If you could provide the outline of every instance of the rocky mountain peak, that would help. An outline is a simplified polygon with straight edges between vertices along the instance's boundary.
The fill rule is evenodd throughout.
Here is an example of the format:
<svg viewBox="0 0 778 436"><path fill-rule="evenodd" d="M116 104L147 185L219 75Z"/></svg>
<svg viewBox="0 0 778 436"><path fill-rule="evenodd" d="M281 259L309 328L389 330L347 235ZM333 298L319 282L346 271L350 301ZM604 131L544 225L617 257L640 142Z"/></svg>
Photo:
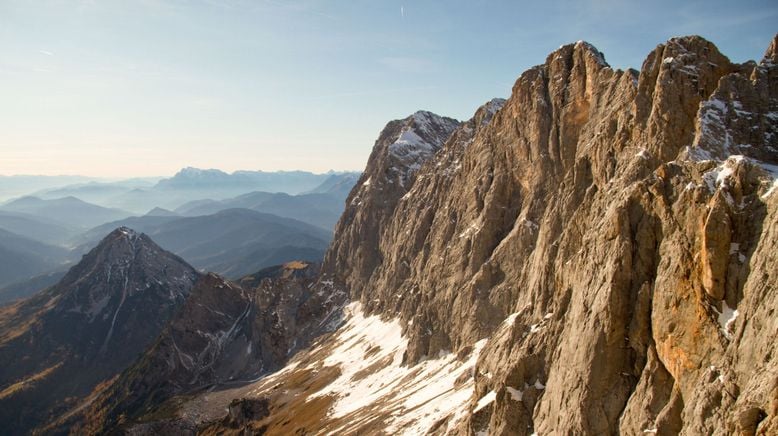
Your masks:
<svg viewBox="0 0 778 436"><path fill-rule="evenodd" d="M443 117L427 111L419 111L404 119L398 121L398 132L392 132L394 137L393 141L386 146L386 171L388 183L396 183L403 187L408 187L413 176L419 169L443 144L460 122L450 118Z"/></svg>
<svg viewBox="0 0 778 436"><path fill-rule="evenodd" d="M643 63L637 86L637 94L634 100L634 110L638 123L637 129L633 132L636 140L647 143L646 151L660 161L671 161L680 151L693 142L695 131L694 124L700 103L716 90L720 78L736 71L738 67L722 54L714 44L699 36L673 37L653 50ZM649 144L650 138L655 138Z"/></svg>
<svg viewBox="0 0 778 436"><path fill-rule="evenodd" d="M493 98L478 108L472 119L476 126L482 127L490 122L492 118L499 110L503 108L507 101L506 99L500 98Z"/></svg>
<svg viewBox="0 0 778 436"><path fill-rule="evenodd" d="M27 377L39 377L40 381L31 386L23 395L0 398L1 410L10 410L3 401L18 401L25 413L12 419L0 413L3 423L15 422L23 429L41 423L42 419L61 414L91 392L100 383L122 371L147 349L181 305L185 302L200 274L178 257L160 248L148 236L121 226L110 233L76 265L72 267L58 284L28 300L24 300L0 315L0 323L10 322L15 327L13 335L3 338L0 348L0 364L4 369L0 382L0 386ZM36 376L42 370L46 377Z"/></svg>
<svg viewBox="0 0 778 436"><path fill-rule="evenodd" d="M399 199L408 192L414 182L416 174L426 162L430 160L460 124L457 120L425 111L419 111L403 119L390 121L384 128L376 141L368 161L368 165L349 195L346 208L335 230L335 234L342 234L341 238L333 242L325 258L322 270L325 276L332 276L340 261L347 258L356 263L355 269L347 268L352 272L361 276L369 273L379 260L375 250L375 243L385 221L390 218ZM352 247L362 254L348 256L337 247L342 245Z"/></svg>
<svg viewBox="0 0 778 436"><path fill-rule="evenodd" d="M63 277L57 288L63 290L58 309L70 312L88 314L90 318L96 319L106 310L110 309L109 302L116 298L120 299L114 303L122 304L126 298L144 295L144 299L151 296L168 301L172 304L185 298L198 275L194 269L177 256L162 249L146 235L125 227L119 227L109 234Z"/></svg>
<svg viewBox="0 0 778 436"><path fill-rule="evenodd" d="M763 58L762 62L767 63L778 64L778 33L773 38L768 47Z"/></svg>
<svg viewBox="0 0 778 436"><path fill-rule="evenodd" d="M550 64L555 60L562 58L570 58L574 56L577 56L582 59L588 59L604 67L609 67L609 64L605 61L605 57L603 53L599 51L596 47L587 41L579 40L577 42L563 45L549 55L546 60L546 65Z"/></svg>

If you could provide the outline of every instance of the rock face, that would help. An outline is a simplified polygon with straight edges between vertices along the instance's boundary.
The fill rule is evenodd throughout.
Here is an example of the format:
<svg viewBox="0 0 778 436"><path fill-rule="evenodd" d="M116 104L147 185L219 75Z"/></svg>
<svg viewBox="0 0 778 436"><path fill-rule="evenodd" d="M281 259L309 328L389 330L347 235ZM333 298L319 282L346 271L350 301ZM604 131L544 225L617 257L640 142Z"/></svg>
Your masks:
<svg viewBox="0 0 778 436"><path fill-rule="evenodd" d="M453 387L473 382L467 410L440 406L430 432L465 434L775 434L778 430L778 365L775 360L778 296L778 166L778 39L773 40L763 60L740 65L730 62L712 43L694 36L673 38L650 52L640 72L612 70L598 50L584 42L563 46L518 79L507 102L491 102L464 124L445 123L453 131L445 144L410 173L395 171L391 145L403 137L402 122L390 123L379 138L364 174L352 193L322 270L325 278L346 289L366 313L397 320L408 343L402 347L404 365L421 370L450 356L477 356L473 369ZM378 422L395 432L418 430L413 424L398 426L396 403L380 401L378 393L349 414L322 413L317 421L300 425L295 432L337 427L340 432L375 431ZM275 389L300 388L300 362L254 388L253 395L272 398ZM298 362L321 361L316 371L327 371L331 360L319 346ZM299 410L279 399L263 422ZM376 360L367 373L378 373L398 362ZM331 375L313 380L305 387L340 383ZM310 393L308 407L322 407L321 397ZM367 375L360 373L345 385L352 386Z"/></svg>
<svg viewBox="0 0 778 436"><path fill-rule="evenodd" d="M79 401L88 396L98 385L112 378L131 364L151 344L178 307L184 302L199 274L178 257L159 248L148 237L125 228L120 228L111 233L64 276L58 284L37 296L2 309L0 315L0 424L6 434L24 433L41 424L58 417Z"/></svg>

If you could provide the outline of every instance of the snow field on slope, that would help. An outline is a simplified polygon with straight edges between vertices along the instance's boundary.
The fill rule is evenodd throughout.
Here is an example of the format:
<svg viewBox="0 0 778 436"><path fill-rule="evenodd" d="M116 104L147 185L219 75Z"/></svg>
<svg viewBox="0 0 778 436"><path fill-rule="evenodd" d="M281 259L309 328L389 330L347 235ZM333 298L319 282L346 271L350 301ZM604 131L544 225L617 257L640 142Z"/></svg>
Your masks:
<svg viewBox="0 0 778 436"><path fill-rule="evenodd" d="M341 372L338 378L313 396L334 395L338 398L328 414L333 418L345 418L349 426L364 419L369 419L380 413L388 425L386 431L391 434L423 434L437 421L447 416L452 416L448 423L450 428L466 414L474 388L472 371L479 353L487 340L479 341L467 360L460 362L453 353L444 353L413 366L402 366L402 360L408 344L407 339L403 338L401 325L397 320L383 321L377 316L364 316L360 303L353 303L346 307L346 323L336 334L336 345L324 361L324 366L338 366ZM459 386L455 386L455 381L465 375Z"/></svg>

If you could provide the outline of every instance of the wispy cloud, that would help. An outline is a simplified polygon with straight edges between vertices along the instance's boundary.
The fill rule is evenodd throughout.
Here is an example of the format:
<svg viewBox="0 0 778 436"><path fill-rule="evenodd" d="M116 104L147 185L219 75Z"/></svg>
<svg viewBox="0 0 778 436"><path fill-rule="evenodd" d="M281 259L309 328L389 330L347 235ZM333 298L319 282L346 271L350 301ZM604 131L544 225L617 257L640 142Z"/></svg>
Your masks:
<svg viewBox="0 0 778 436"><path fill-rule="evenodd" d="M404 6L401 5L400 8L400 13L402 18L406 17L405 16Z"/></svg>
<svg viewBox="0 0 778 436"><path fill-rule="evenodd" d="M42 50L38 50L38 53L48 56L54 56L54 53L50 51L44 50L40 49Z"/></svg>

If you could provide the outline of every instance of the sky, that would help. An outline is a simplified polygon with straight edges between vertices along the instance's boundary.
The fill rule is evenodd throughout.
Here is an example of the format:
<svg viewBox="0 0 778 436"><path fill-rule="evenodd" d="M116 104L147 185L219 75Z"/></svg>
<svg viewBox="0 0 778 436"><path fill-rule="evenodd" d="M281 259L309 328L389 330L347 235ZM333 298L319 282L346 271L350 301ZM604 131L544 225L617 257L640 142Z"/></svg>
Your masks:
<svg viewBox="0 0 778 436"><path fill-rule="evenodd" d="M386 0L0 0L0 174L76 174L100 177L167 176L186 166L227 170L361 170L383 125L421 109L467 120L479 105L494 97L508 97L514 81L525 69L543 62L548 53L567 43L585 39L599 48L613 68L638 68L652 48L675 35L699 34L714 42L732 61L759 60L778 29L778 1L630 1Z"/></svg>

